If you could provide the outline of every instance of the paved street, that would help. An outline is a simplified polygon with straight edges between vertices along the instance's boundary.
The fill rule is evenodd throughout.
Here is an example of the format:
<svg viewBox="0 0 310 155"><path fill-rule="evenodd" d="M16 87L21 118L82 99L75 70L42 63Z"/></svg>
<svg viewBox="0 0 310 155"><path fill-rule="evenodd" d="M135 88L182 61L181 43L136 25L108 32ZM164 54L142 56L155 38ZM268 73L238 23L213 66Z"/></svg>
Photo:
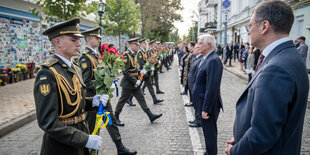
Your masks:
<svg viewBox="0 0 310 155"><path fill-rule="evenodd" d="M166 93L157 97L165 100L162 105L153 105L151 97L146 90L146 98L148 105L152 112L157 113L163 113L163 117L157 120L152 125L149 121L147 116L142 110L134 98L134 102L138 105L134 107L125 106L119 118L125 123L125 127L119 127L124 145L129 148L137 150L139 154L145 155L154 154L176 154L180 155L193 154L201 154L194 151L192 144L196 144L199 140L204 150L204 141L201 128L197 128L198 138L191 138L192 134L189 129L186 116L183 99L180 94L181 90L180 88L177 67L175 63L171 70L167 71L164 69L165 73L160 74L160 88ZM246 85L246 82L230 72L224 71L222 80L221 91L224 104L224 112L221 111L218 122L218 142L219 154L224 154L225 142L231 138L232 134L232 128L235 115L235 105L236 101ZM0 155L15 154L39 154L43 132L38 128L36 120L16 130L0 139ZM308 109L305 121L303 141L301 154L310 154L310 115ZM105 128L101 133L104 140L104 149L100 154L116 154L116 148ZM31 82L24 82L24 88L33 86ZM32 90L29 94L25 93L26 98L32 99ZM112 104L115 109L117 98L113 98ZM193 109L189 108L192 113Z"/></svg>

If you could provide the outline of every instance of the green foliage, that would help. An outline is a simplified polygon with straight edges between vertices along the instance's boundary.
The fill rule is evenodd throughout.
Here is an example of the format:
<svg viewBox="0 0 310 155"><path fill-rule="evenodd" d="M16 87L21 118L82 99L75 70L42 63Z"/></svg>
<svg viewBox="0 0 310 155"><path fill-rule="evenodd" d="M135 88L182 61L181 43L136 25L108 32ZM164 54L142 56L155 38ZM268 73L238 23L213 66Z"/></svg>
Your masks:
<svg viewBox="0 0 310 155"><path fill-rule="evenodd" d="M169 41L172 42L178 42L180 39L178 32L178 30L176 30L172 32L169 34Z"/></svg>
<svg viewBox="0 0 310 155"><path fill-rule="evenodd" d="M190 27L188 35L186 36L186 40L187 42L194 41L197 43L198 41L197 37L198 39L198 21L193 21L194 26ZM194 37L193 34L193 30L194 32ZM194 38L194 40L191 39Z"/></svg>
<svg viewBox="0 0 310 155"><path fill-rule="evenodd" d="M119 70L124 70L125 66L123 59L119 56L111 53L109 54L105 51L103 55L102 56L101 60L97 67L94 71L94 75L96 80L94 83L94 84L96 91L97 94L108 94L110 98L112 98L114 89L110 89L113 83L113 79L117 79L117 77L120 73L119 74Z"/></svg>
<svg viewBox="0 0 310 155"><path fill-rule="evenodd" d="M140 21L140 17L139 6L134 3L133 0L106 0L106 11L104 14L104 18L106 21L103 25L105 31L104 33L108 35L112 35L119 36L119 38L121 34L130 34L138 30Z"/></svg>
<svg viewBox="0 0 310 155"><path fill-rule="evenodd" d="M37 9L38 8L32 8L31 11L34 15L36 15L40 16L40 19L48 22L55 21L64 20L68 20L75 17L87 17L85 16L91 13L95 13L95 15L97 11L98 2L93 1L87 5L86 2L88 0L37 0L36 4L41 6L44 15L46 15L43 19L43 17Z"/></svg>

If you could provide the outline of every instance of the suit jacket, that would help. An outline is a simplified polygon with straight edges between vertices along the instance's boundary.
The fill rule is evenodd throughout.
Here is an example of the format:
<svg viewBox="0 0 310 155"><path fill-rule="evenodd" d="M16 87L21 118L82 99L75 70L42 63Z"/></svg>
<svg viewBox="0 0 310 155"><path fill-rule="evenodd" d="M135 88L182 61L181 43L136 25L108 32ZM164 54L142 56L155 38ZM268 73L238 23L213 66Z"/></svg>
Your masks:
<svg viewBox="0 0 310 155"><path fill-rule="evenodd" d="M301 43L297 49L300 54L302 57L305 63L306 61L306 60L308 52L308 46L304 43L302 43L302 45Z"/></svg>
<svg viewBox="0 0 310 155"><path fill-rule="evenodd" d="M226 54L227 56L231 56L232 54L233 46L227 46L226 49Z"/></svg>
<svg viewBox="0 0 310 155"><path fill-rule="evenodd" d="M236 115L233 132L235 140L235 145L230 149L230 154L235 155L245 155L266 154L275 155L279 154L296 155L300 154L301 140L305 113L307 102L309 83L305 65L302 61L302 59L292 41L287 41L274 48L264 60L245 90L237 101L236 110Z"/></svg>
<svg viewBox="0 0 310 155"><path fill-rule="evenodd" d="M213 51L212 51L202 63L199 68L197 74L193 88L193 93L192 91L194 102L199 104L201 109L200 108L199 112L203 111L209 113L210 117L213 114L217 114L222 106L223 108L220 92L220 86L222 75L223 70L223 66L221 61L218 55Z"/></svg>
<svg viewBox="0 0 310 155"><path fill-rule="evenodd" d="M199 58L195 58L190 67L188 75L188 85L190 90L192 91L196 76L199 64L202 59L203 56L201 55Z"/></svg>

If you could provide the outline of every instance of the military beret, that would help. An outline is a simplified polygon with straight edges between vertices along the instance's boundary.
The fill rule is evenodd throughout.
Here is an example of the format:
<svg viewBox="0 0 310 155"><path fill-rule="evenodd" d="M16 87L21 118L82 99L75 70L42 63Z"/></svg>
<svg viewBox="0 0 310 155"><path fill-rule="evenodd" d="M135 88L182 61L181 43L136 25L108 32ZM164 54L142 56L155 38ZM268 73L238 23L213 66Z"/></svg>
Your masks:
<svg viewBox="0 0 310 155"><path fill-rule="evenodd" d="M83 37L80 32L79 30L79 26L80 20L79 18L73 18L73 19L59 23L49 28L43 32L43 35L47 35L49 39L50 40L51 40L56 37L63 35L70 35L79 37Z"/></svg>
<svg viewBox="0 0 310 155"><path fill-rule="evenodd" d="M100 27L98 27L93 29L92 29L84 31L83 33L82 31L82 34L84 37L89 36L94 36L100 38L101 38L100 31Z"/></svg>
<svg viewBox="0 0 310 155"><path fill-rule="evenodd" d="M139 39L141 38L137 37L135 38L129 39L128 42L130 44L139 44Z"/></svg>

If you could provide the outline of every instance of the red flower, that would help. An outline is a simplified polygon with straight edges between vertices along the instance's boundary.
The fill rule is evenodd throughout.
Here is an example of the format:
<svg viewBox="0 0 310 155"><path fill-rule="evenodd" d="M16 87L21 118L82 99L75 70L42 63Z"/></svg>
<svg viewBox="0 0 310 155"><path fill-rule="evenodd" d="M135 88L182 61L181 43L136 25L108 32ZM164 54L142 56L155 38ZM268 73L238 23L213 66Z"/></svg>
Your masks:
<svg viewBox="0 0 310 155"><path fill-rule="evenodd" d="M107 44L103 44L101 47L101 51L109 51L109 48Z"/></svg>
<svg viewBox="0 0 310 155"><path fill-rule="evenodd" d="M99 59L101 61L103 57L103 53Z"/></svg>

